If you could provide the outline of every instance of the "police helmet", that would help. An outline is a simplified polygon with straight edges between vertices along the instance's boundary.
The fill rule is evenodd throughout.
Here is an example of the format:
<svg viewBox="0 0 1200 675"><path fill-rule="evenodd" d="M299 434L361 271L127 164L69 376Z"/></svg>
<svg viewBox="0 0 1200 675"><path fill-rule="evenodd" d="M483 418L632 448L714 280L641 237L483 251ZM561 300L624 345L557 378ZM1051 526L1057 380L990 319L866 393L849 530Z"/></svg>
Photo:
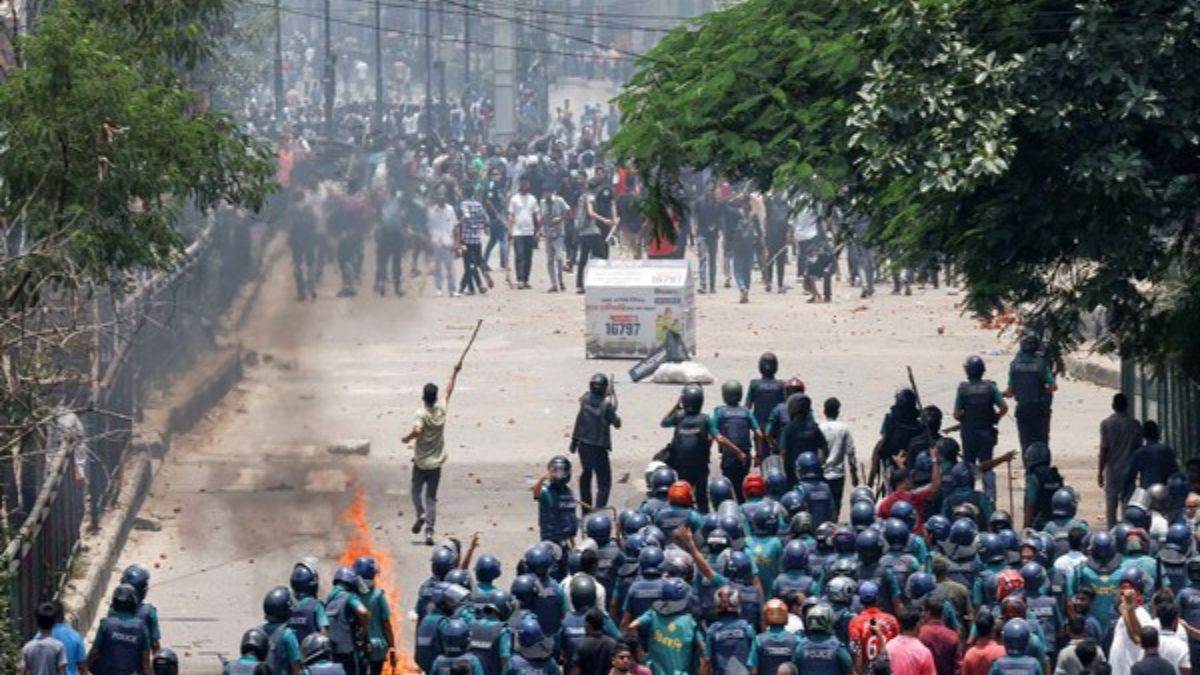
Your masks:
<svg viewBox="0 0 1200 675"><path fill-rule="evenodd" d="M571 604L578 612L597 606L597 592L596 581L591 577L585 574L577 574L571 578L568 591Z"/></svg>
<svg viewBox="0 0 1200 675"><path fill-rule="evenodd" d="M651 524L639 531L642 535L647 545L660 548L664 548L667 544L667 537L662 529L655 525Z"/></svg>
<svg viewBox="0 0 1200 675"><path fill-rule="evenodd" d="M737 589L730 586L723 586L714 593L715 610L718 615L735 615L739 613L740 609L740 595Z"/></svg>
<svg viewBox="0 0 1200 675"><path fill-rule="evenodd" d="M1096 561L1103 564L1112 560L1117 554L1117 548L1112 535L1110 533L1101 531L1093 534L1091 538L1090 553L1091 557Z"/></svg>
<svg viewBox="0 0 1200 675"><path fill-rule="evenodd" d="M1025 332L1021 337L1019 343L1021 352L1028 353L1034 353L1041 347L1041 341L1039 336L1035 333L1031 331L1029 332Z"/></svg>
<svg viewBox="0 0 1200 675"><path fill-rule="evenodd" d="M1051 463L1051 451L1049 447L1045 442L1039 441L1035 441L1025 448L1024 453L1024 462L1028 470Z"/></svg>
<svg viewBox="0 0 1200 675"><path fill-rule="evenodd" d="M342 566L337 569L333 577L333 585L339 585L348 590L358 591L359 577L352 566Z"/></svg>
<svg viewBox="0 0 1200 675"><path fill-rule="evenodd" d="M975 522L971 519L967 518L958 518L951 524L947 538L950 543L959 546L965 547L970 546L975 543L977 536L977 530Z"/></svg>
<svg viewBox="0 0 1200 675"><path fill-rule="evenodd" d="M774 377L778 369L778 360L775 354L771 352L765 352L760 357L758 364L759 373L766 377Z"/></svg>
<svg viewBox="0 0 1200 675"><path fill-rule="evenodd" d="M1170 501L1170 496L1166 485L1161 483L1157 483L1150 486L1147 490L1151 508L1153 510L1164 514L1168 509Z"/></svg>
<svg viewBox="0 0 1200 675"><path fill-rule="evenodd" d="M658 498L665 499L670 486L677 480L677 475L675 471L669 467L664 467L657 468L653 473L651 479L651 493Z"/></svg>
<svg viewBox="0 0 1200 675"><path fill-rule="evenodd" d="M764 472L764 478L766 491L771 497L778 498L787 492L789 488L787 477L784 471L777 467L771 467Z"/></svg>
<svg viewBox="0 0 1200 675"><path fill-rule="evenodd" d="M753 575L753 564L751 559L744 551L734 551L730 555L727 563L726 574L730 579L742 583L751 583Z"/></svg>
<svg viewBox="0 0 1200 675"><path fill-rule="evenodd" d="M447 616L451 616L455 614L460 606L470 597L470 591L465 587L458 584L448 583L442 586L442 592L436 603L440 611Z"/></svg>
<svg viewBox="0 0 1200 675"><path fill-rule="evenodd" d="M433 577L438 580L444 579L445 575L453 569L457 563L456 557L453 551L444 547L438 547L431 556L431 572Z"/></svg>
<svg viewBox="0 0 1200 675"><path fill-rule="evenodd" d="M802 478L820 478L820 474L821 466L820 461L816 453L809 451L800 453L796 461L797 474Z"/></svg>
<svg viewBox="0 0 1200 675"><path fill-rule="evenodd" d="M792 536L798 537L813 534L812 518L810 513L802 510L793 515L789 524L789 531Z"/></svg>
<svg viewBox="0 0 1200 675"><path fill-rule="evenodd" d="M860 485L852 490L850 494L850 501L852 505L863 502L873 505L874 503L874 495L871 489L864 485Z"/></svg>
<svg viewBox="0 0 1200 675"><path fill-rule="evenodd" d="M661 575L661 570L664 560L664 555L661 548L652 546L644 546L639 553L638 560L639 570L642 576L653 578Z"/></svg>
<svg viewBox="0 0 1200 675"><path fill-rule="evenodd" d="M510 588L510 593L518 602L524 608L530 608L535 604L541 589L541 584L537 577L531 574L524 574L516 577L513 581Z"/></svg>
<svg viewBox="0 0 1200 675"><path fill-rule="evenodd" d="M735 493L732 484L729 479L724 476L716 476L709 479L708 484L708 493L712 504L717 505L728 500L735 499Z"/></svg>
<svg viewBox="0 0 1200 675"><path fill-rule="evenodd" d="M1005 510L997 509L988 520L988 530L994 534L1004 530L1012 530L1013 526L1012 515Z"/></svg>
<svg viewBox="0 0 1200 675"><path fill-rule="evenodd" d="M632 560L635 564L641 550L644 546L645 542L644 538L640 534L634 533L625 537L622 543L622 552L626 558L626 562Z"/></svg>
<svg viewBox="0 0 1200 675"><path fill-rule="evenodd" d="M914 601L921 599L936 589L937 583L933 575L923 571L919 571L910 575L906 583L904 591L909 600Z"/></svg>
<svg viewBox="0 0 1200 675"><path fill-rule="evenodd" d="M1187 578L1194 583L1200 583L1200 555L1196 555L1188 559L1187 564Z"/></svg>
<svg viewBox="0 0 1200 675"><path fill-rule="evenodd" d="M490 584L501 576L502 568L500 560L494 555L485 553L478 558L474 567L475 576L478 582Z"/></svg>
<svg viewBox="0 0 1200 675"><path fill-rule="evenodd" d="M606 545L611 540L612 532L612 519L607 513L599 512L590 515L585 522L585 534L600 546Z"/></svg>
<svg viewBox="0 0 1200 675"><path fill-rule="evenodd" d="M805 627L807 633L824 634L829 634L832 630L832 609L828 604L822 603L818 603L810 609L805 617Z"/></svg>
<svg viewBox="0 0 1200 675"><path fill-rule="evenodd" d="M777 514L772 508L766 507L753 509L751 516L751 530L755 536L766 537L774 536L778 535L779 519Z"/></svg>
<svg viewBox="0 0 1200 675"><path fill-rule="evenodd" d="M683 579L675 578L670 578L664 581L662 589L662 599L656 605L656 610L663 614L672 615L681 613L688 610L690 602L690 587Z"/></svg>
<svg viewBox="0 0 1200 675"><path fill-rule="evenodd" d="M855 552L857 536L851 528L844 526L837 526L832 538L833 547L835 551L841 554L849 554Z"/></svg>
<svg viewBox="0 0 1200 675"><path fill-rule="evenodd" d="M602 373L595 373L590 379L588 388L590 393L601 396L607 394L609 386L609 381L607 376Z"/></svg>
<svg viewBox="0 0 1200 675"><path fill-rule="evenodd" d="M1125 506L1123 513L1123 519L1129 526L1145 529L1150 527L1151 521L1151 517L1148 511L1138 504L1130 503Z"/></svg>
<svg viewBox="0 0 1200 675"><path fill-rule="evenodd" d="M1031 631L1028 623L1025 619L1015 618L1007 621L1004 625L1002 632L1003 643L1008 656L1025 656L1030 641Z"/></svg>
<svg viewBox="0 0 1200 675"><path fill-rule="evenodd" d="M1140 592L1143 589L1145 581L1145 573L1138 567L1132 566L1125 569L1120 576L1120 585L1128 584L1134 589Z"/></svg>
<svg viewBox="0 0 1200 675"><path fill-rule="evenodd" d="M857 581L859 566L858 561L852 558L847 557L835 560L830 566L828 570L828 576L831 577L843 576Z"/></svg>
<svg viewBox="0 0 1200 675"><path fill-rule="evenodd" d="M678 480L669 488L667 499L669 504L676 506L687 508L691 508L694 504L694 497L691 484L686 481Z"/></svg>
<svg viewBox="0 0 1200 675"><path fill-rule="evenodd" d="M808 553L807 548L802 541L795 539L788 542L784 547L782 554L782 562L781 566L783 570L791 572L803 572L807 570L808 564Z"/></svg>
<svg viewBox="0 0 1200 675"><path fill-rule="evenodd" d="M248 630L243 634L240 644L240 655L252 655L260 661L264 660L269 650L270 639L261 628L256 627Z"/></svg>
<svg viewBox="0 0 1200 675"><path fill-rule="evenodd" d="M353 570L359 578L370 581L375 579L379 571L378 565L375 559L369 556L361 556L354 561Z"/></svg>
<svg viewBox="0 0 1200 675"><path fill-rule="evenodd" d="M1005 529L998 532L994 535L1006 552L1014 553L1019 551L1020 541L1015 532L1011 529Z"/></svg>
<svg viewBox="0 0 1200 675"><path fill-rule="evenodd" d="M968 379L974 380L982 378L986 368L983 359L977 355L971 355L964 361L964 370Z"/></svg>
<svg viewBox="0 0 1200 675"><path fill-rule="evenodd" d="M558 455L551 458L546 466L552 482L560 484L565 484L569 482L571 477L571 464L569 459L562 455Z"/></svg>
<svg viewBox="0 0 1200 675"><path fill-rule="evenodd" d="M934 445L939 458L946 461L957 462L961 449L959 443L953 438L948 436L944 436L937 439Z"/></svg>
<svg viewBox="0 0 1200 675"><path fill-rule="evenodd" d="M934 543L948 539L951 527L951 523L949 519L940 514L934 514L927 519L925 523L925 531Z"/></svg>
<svg viewBox="0 0 1200 675"><path fill-rule="evenodd" d="M722 394L722 398L725 404L729 406L737 406L741 400L743 391L741 383L736 380L731 379L723 383L721 388Z"/></svg>
<svg viewBox="0 0 1200 675"><path fill-rule="evenodd" d="M805 501L803 496L798 492L794 490L789 490L779 498L778 503L785 511L788 515L789 519L800 513L805 506Z"/></svg>
<svg viewBox="0 0 1200 675"><path fill-rule="evenodd" d="M974 477L974 473L972 467L968 464L964 462L959 462L950 470L948 478L951 485L957 489L967 489L973 487Z"/></svg>
<svg viewBox="0 0 1200 675"><path fill-rule="evenodd" d="M470 644L470 629L467 623L461 619L453 618L443 624L440 633L440 637L443 653L448 656L460 656L466 652Z"/></svg>
<svg viewBox="0 0 1200 675"><path fill-rule="evenodd" d="M524 556L524 560L527 570L539 578L545 578L549 573L553 563L551 556L549 551L539 543L527 550Z"/></svg>
<svg viewBox="0 0 1200 675"><path fill-rule="evenodd" d="M286 621L290 618L293 605L293 598L288 588L283 586L275 586L265 596L263 602L263 610L265 618L270 622L276 623Z"/></svg>
<svg viewBox="0 0 1200 675"><path fill-rule="evenodd" d="M178 675L179 669L179 661L177 656L171 649L163 647L155 655L152 664L152 671L153 675Z"/></svg>
<svg viewBox="0 0 1200 675"><path fill-rule="evenodd" d="M1051 500L1051 516L1055 518L1072 518L1076 515L1077 509L1077 501L1074 494L1071 490L1064 488L1060 488L1053 493Z"/></svg>
<svg viewBox="0 0 1200 675"><path fill-rule="evenodd" d="M884 547L879 535L878 531L873 528L866 528L856 536L856 549L860 562L869 564L878 561L882 556L884 552Z"/></svg>
<svg viewBox="0 0 1200 675"><path fill-rule="evenodd" d="M649 516L644 513L635 511L633 512L626 512L629 514L627 518L623 518L622 525L622 532L627 537L641 530L650 524Z"/></svg>
<svg viewBox="0 0 1200 675"><path fill-rule="evenodd" d="M133 587L137 593L139 603L144 600L148 590L150 578L150 574L148 570L140 565L134 564L126 568L123 572L120 579L120 583L127 584Z"/></svg>
<svg viewBox="0 0 1200 675"><path fill-rule="evenodd" d="M293 567L289 580L289 585L294 593L315 596L319 589L319 576L317 570L307 562L302 561L296 563Z"/></svg>
<svg viewBox="0 0 1200 675"><path fill-rule="evenodd" d="M516 632L518 651L525 659L541 659L548 658L552 655L553 647L550 640L546 638L542 628L537 620L532 616L526 616L517 627Z"/></svg>
<svg viewBox="0 0 1200 675"><path fill-rule="evenodd" d="M838 526L832 522L826 521L817 526L815 533L815 538L817 543L818 549L824 551L835 550L834 541Z"/></svg>
<svg viewBox="0 0 1200 675"><path fill-rule="evenodd" d="M729 539L730 545L734 548L739 548L744 542L745 536L745 532L739 517L730 515L720 517L719 528L725 532Z"/></svg>
<svg viewBox="0 0 1200 675"><path fill-rule="evenodd" d="M696 414L700 412L704 403L704 392L702 386L695 384L688 384L683 388L680 400L684 412L688 414Z"/></svg>
<svg viewBox="0 0 1200 675"><path fill-rule="evenodd" d="M875 513L874 508L870 502L864 502L860 501L852 504L850 514L850 521L853 529L860 531L869 527L875 523Z"/></svg>
<svg viewBox="0 0 1200 675"><path fill-rule="evenodd" d="M766 492L766 486L764 477L760 474L749 474L743 479L742 486L744 496L748 499L753 498L759 498L765 496Z"/></svg>
<svg viewBox="0 0 1200 675"><path fill-rule="evenodd" d="M1165 546L1185 554L1190 551L1193 538L1192 529L1186 523L1174 523L1168 527L1165 537Z"/></svg>
<svg viewBox="0 0 1200 675"><path fill-rule="evenodd" d="M892 517L885 522L883 532L884 538L888 545L893 549L898 549L907 546L909 541L910 531L909 524L898 518Z"/></svg>
<svg viewBox="0 0 1200 675"><path fill-rule="evenodd" d="M313 632L304 638L300 646L303 663L306 665L310 665L316 662L332 658L333 650L332 640L328 636L318 632Z"/></svg>
<svg viewBox="0 0 1200 675"><path fill-rule="evenodd" d="M917 512L911 502L904 500L897 500L891 507L889 511L889 517L899 519L903 521L908 525L910 530L915 529L917 522Z"/></svg>
<svg viewBox="0 0 1200 675"><path fill-rule="evenodd" d="M857 596L860 602L864 607L868 607L877 605L879 600L879 587L877 583L870 580L860 582L857 592Z"/></svg>
<svg viewBox="0 0 1200 675"><path fill-rule="evenodd" d="M832 602L842 606L849 605L857 592L857 582L852 578L844 576L837 576L828 581L826 585L826 597Z"/></svg>
<svg viewBox="0 0 1200 675"><path fill-rule="evenodd" d="M1007 560L1007 551L1004 541L1000 539L998 535L986 532L979 535L980 555L984 563L993 564L1002 563Z"/></svg>
<svg viewBox="0 0 1200 675"><path fill-rule="evenodd" d="M1036 562L1029 562L1022 566L1020 570L1020 574L1026 591L1040 594L1044 588L1047 581L1047 574L1045 568L1040 564Z"/></svg>

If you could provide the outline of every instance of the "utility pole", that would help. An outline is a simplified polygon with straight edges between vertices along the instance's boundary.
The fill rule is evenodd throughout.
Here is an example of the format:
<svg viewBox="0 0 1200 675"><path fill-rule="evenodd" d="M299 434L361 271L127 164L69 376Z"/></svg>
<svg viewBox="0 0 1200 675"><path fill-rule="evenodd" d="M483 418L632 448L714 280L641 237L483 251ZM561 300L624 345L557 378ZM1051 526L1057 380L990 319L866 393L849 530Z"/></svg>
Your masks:
<svg viewBox="0 0 1200 675"><path fill-rule="evenodd" d="M496 8L497 16L494 25L494 41L493 54L495 93L494 97L495 111L495 121L494 132L495 140L501 143L506 143L512 139L515 134L514 59L515 58L514 29L513 22L502 13L514 10Z"/></svg>
<svg viewBox="0 0 1200 675"><path fill-rule="evenodd" d="M374 130L378 131L381 127L384 111L384 82L383 71L384 67L382 53L382 7L381 0L374 0L374 35L375 79L375 101Z"/></svg>
<svg viewBox="0 0 1200 675"><path fill-rule="evenodd" d="M433 123L432 80L434 64L433 60L432 41L431 0L424 0L424 19L425 63L426 69L425 78L424 132L427 139L432 139L433 131Z"/></svg>
<svg viewBox="0 0 1200 675"><path fill-rule="evenodd" d="M324 30L324 74L323 78L324 90L324 99L323 103L325 134L327 139L332 139L334 132L334 113L336 90L336 74L335 59L332 48L332 35L331 0L324 0L323 14Z"/></svg>
<svg viewBox="0 0 1200 675"><path fill-rule="evenodd" d="M283 58L282 51L282 21L281 0L274 0L275 43L274 66L274 109L276 122L280 123L283 119L284 97Z"/></svg>
<svg viewBox="0 0 1200 675"><path fill-rule="evenodd" d="M439 105L445 108L447 105L446 70L444 39L445 33L445 4L444 0L439 0L438 5L437 55L439 85Z"/></svg>
<svg viewBox="0 0 1200 675"><path fill-rule="evenodd" d="M473 19L471 12L471 0L463 0L464 26L464 59L465 63L464 70L463 102L464 106L469 106L472 79L471 76L472 60L471 43L472 38L471 33L471 27Z"/></svg>

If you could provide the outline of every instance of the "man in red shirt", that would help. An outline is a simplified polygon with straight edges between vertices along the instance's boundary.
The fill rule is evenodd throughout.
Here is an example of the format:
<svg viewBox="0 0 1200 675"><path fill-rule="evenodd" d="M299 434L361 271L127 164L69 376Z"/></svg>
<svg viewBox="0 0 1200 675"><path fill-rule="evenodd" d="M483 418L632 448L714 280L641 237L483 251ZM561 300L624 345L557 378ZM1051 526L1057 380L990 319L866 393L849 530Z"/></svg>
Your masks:
<svg viewBox="0 0 1200 675"><path fill-rule="evenodd" d="M937 675L932 653L918 638L922 616L914 609L906 608L900 615L901 634L887 642L886 649L893 675Z"/></svg>
<svg viewBox="0 0 1200 675"><path fill-rule="evenodd" d="M931 483L915 490L911 470L906 467L898 469L892 473L892 492L881 500L877 507L877 512L880 517L885 519L890 517L891 508L898 501L907 501L915 508L919 516L917 534L921 533L924 523L928 516L928 507L930 502L940 490L942 479L940 463L935 461L932 468Z"/></svg>
<svg viewBox="0 0 1200 675"><path fill-rule="evenodd" d="M932 594L925 598L924 607L925 620L919 631L918 638L932 653L936 670L938 675L956 675L958 663L962 655L961 644L957 632L947 627L943 621L943 599Z"/></svg>
<svg viewBox="0 0 1200 675"><path fill-rule="evenodd" d="M849 621L847 632L851 650L855 659L856 669L861 671L864 665L871 662L884 651L886 642L900 634L900 625L896 617L878 608L879 592L878 586L873 581L865 581L859 586L858 593L859 600L864 609Z"/></svg>
<svg viewBox="0 0 1200 675"><path fill-rule="evenodd" d="M1004 656L1006 652L1004 646L995 640L995 622L992 614L986 610L981 610L974 616L974 623L977 634L974 644L967 650L963 660L962 669L962 675L988 675L993 662Z"/></svg>

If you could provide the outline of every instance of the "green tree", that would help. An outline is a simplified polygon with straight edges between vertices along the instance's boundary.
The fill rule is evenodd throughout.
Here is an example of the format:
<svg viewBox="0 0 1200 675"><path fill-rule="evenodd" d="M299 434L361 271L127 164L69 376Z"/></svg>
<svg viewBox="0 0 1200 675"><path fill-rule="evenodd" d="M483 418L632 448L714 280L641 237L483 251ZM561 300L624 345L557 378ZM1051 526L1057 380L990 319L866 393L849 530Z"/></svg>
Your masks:
<svg viewBox="0 0 1200 675"><path fill-rule="evenodd" d="M644 174L658 227L670 227L664 210L673 206L681 170L706 165L735 178L752 178L760 187L807 192L824 199L853 196L872 216L874 239L899 256L918 259L939 251L964 274L969 308L984 317L1011 305L1062 349L1077 345L1080 316L1104 308L1112 334L1098 346L1158 365L1181 364L1193 377L1200 375L1200 279L1195 248L1199 121L1194 113L1200 93L1193 76L1200 46L1200 3L1184 0L1058 2L1050 0L920 0L899 3L882 0L747 0L671 34L643 60L641 70L619 100L626 124L612 144L617 156L636 161Z"/></svg>

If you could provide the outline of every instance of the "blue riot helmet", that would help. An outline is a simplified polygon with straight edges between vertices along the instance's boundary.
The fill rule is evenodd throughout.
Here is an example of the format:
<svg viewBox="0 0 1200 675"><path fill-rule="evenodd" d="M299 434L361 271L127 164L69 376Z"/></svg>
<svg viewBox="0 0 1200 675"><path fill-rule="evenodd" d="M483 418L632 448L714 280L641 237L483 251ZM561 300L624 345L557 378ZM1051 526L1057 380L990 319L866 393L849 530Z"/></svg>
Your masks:
<svg viewBox="0 0 1200 675"><path fill-rule="evenodd" d="M1128 567L1121 573L1120 582L1121 585L1129 584L1134 589L1140 591L1143 589L1145 581L1145 574L1142 569L1135 567Z"/></svg>
<svg viewBox="0 0 1200 675"><path fill-rule="evenodd" d="M547 471L550 477L550 482L558 484L565 484L569 483L571 476L571 462L566 456L558 455L551 458L547 465Z"/></svg>
<svg viewBox="0 0 1200 675"><path fill-rule="evenodd" d="M316 569L307 562L302 561L296 563L293 567L289 580L289 584L293 592L298 595L316 596L319 589L319 575Z"/></svg>
<svg viewBox="0 0 1200 675"><path fill-rule="evenodd" d="M734 551L730 555L727 565L726 572L727 576L732 580L741 583L751 583L753 576L753 564L751 558L745 553L741 551Z"/></svg>
<svg viewBox="0 0 1200 675"><path fill-rule="evenodd" d="M778 534L778 528L779 520L777 514L770 509L766 508L755 509L752 515L751 524L751 529L756 536L774 536Z"/></svg>
<svg viewBox="0 0 1200 675"><path fill-rule="evenodd" d="M524 555L524 560L527 570L536 576L540 579L545 578L549 573L553 564L553 561L549 551L544 547L539 544L528 549Z"/></svg>
<svg viewBox="0 0 1200 675"><path fill-rule="evenodd" d="M952 523L949 530L948 537L949 542L957 546L964 547L970 546L975 543L977 536L977 529L973 520L966 518L959 518Z"/></svg>
<svg viewBox="0 0 1200 675"><path fill-rule="evenodd" d="M787 492L789 488L787 477L783 470L777 467L772 467L767 469L764 476L766 491L769 496L777 499Z"/></svg>
<svg viewBox="0 0 1200 675"><path fill-rule="evenodd" d="M829 601L841 606L848 606L852 601L857 592L858 584L852 577L842 576L838 576L831 579L828 583L826 589L826 596Z"/></svg>
<svg viewBox="0 0 1200 675"><path fill-rule="evenodd" d="M671 615L682 613L689 609L690 601L690 587L683 579L671 578L664 582L662 590L662 599L655 605L655 609L662 614Z"/></svg>
<svg viewBox="0 0 1200 675"><path fill-rule="evenodd" d="M806 572L808 567L808 552L807 548L802 541L795 539L786 544L783 550L782 557L782 569L789 572Z"/></svg>
<svg viewBox="0 0 1200 675"><path fill-rule="evenodd" d="M860 485L852 490L850 494L850 501L851 505L861 502L866 502L874 506L874 493L870 488L864 485Z"/></svg>
<svg viewBox="0 0 1200 675"><path fill-rule="evenodd" d="M473 580L469 572L463 569L455 569L446 575L444 580L446 583L460 586L469 590L473 588Z"/></svg>
<svg viewBox="0 0 1200 675"><path fill-rule="evenodd" d="M374 558L369 556L361 556L354 561L353 569L357 576L361 579L373 581L379 572L378 564Z"/></svg>
<svg viewBox="0 0 1200 675"><path fill-rule="evenodd" d="M877 606L879 599L879 586L873 581L862 581L858 586L857 595L861 604L865 607Z"/></svg>
<svg viewBox="0 0 1200 675"><path fill-rule="evenodd" d="M794 537L812 536L814 534L811 514L802 510L793 515L789 523L789 533Z"/></svg>
<svg viewBox="0 0 1200 675"><path fill-rule="evenodd" d="M901 549L907 545L909 541L910 531L908 523L898 518L892 517L885 522L883 531L884 539L890 548L895 549Z"/></svg>
<svg viewBox="0 0 1200 675"><path fill-rule="evenodd" d="M850 513L850 521L854 530L860 531L869 527L875 523L875 511L872 503L859 501L853 504Z"/></svg>
<svg viewBox="0 0 1200 675"><path fill-rule="evenodd" d="M937 583L933 575L923 571L919 571L910 575L906 583L905 589L905 594L910 601L916 601L925 597L936 589Z"/></svg>
<svg viewBox="0 0 1200 675"><path fill-rule="evenodd" d="M893 518L897 518L905 522L911 530L916 528L918 516L916 510L911 503L905 500L897 500L892 506L889 512L889 517Z"/></svg>
<svg viewBox="0 0 1200 675"><path fill-rule="evenodd" d="M668 543L666 535L663 530L655 525L651 524L639 531L645 540L647 544L652 544L660 548L665 547Z"/></svg>
<svg viewBox="0 0 1200 675"><path fill-rule="evenodd" d="M950 520L941 514L936 514L931 516L926 520L925 527L925 531L929 536L933 543L935 543L946 540L949 536L951 525Z"/></svg>
<svg viewBox="0 0 1200 675"><path fill-rule="evenodd" d="M1077 512L1077 503L1075 495L1071 490L1064 488L1060 488L1054 492L1051 498L1051 516L1055 518L1074 518Z"/></svg>
<svg viewBox="0 0 1200 675"><path fill-rule="evenodd" d="M836 552L840 554L847 555L855 552L856 548L857 536L851 528L844 526L839 526L835 531L832 538L833 547Z"/></svg>
<svg viewBox="0 0 1200 675"><path fill-rule="evenodd" d="M456 566L457 562L456 557L450 549L443 547L439 547L433 553L431 559L431 572L434 579L443 580L446 574Z"/></svg>
<svg viewBox="0 0 1200 675"><path fill-rule="evenodd" d="M935 448L939 459L945 461L957 463L960 452L960 448L959 443L953 438L948 436L944 436L937 439L935 443Z"/></svg>
<svg viewBox="0 0 1200 675"><path fill-rule="evenodd" d="M253 655L260 661L265 660L269 650L270 640L264 631L259 627L255 627L248 630L244 633L240 642L240 648L239 653L244 656L247 655Z"/></svg>
<svg viewBox="0 0 1200 675"><path fill-rule="evenodd" d="M1004 550L1009 553L1018 553L1020 545L1020 540L1014 531L1010 529L1004 529L994 535L999 541Z"/></svg>
<svg viewBox="0 0 1200 675"><path fill-rule="evenodd" d="M137 594L139 602L144 601L148 591L150 578L150 574L148 570L140 565L134 564L126 568L123 572L120 579L120 583L127 584L133 587Z"/></svg>
<svg viewBox="0 0 1200 675"><path fill-rule="evenodd" d="M739 548L744 544L745 536L745 532L740 519L735 516L721 516L719 524L719 528L725 532L729 539L731 548Z"/></svg>
<svg viewBox="0 0 1200 675"><path fill-rule="evenodd" d="M979 355L970 355L966 360L963 367L966 375L969 380L977 380L982 378L986 368L984 361Z"/></svg>
<svg viewBox="0 0 1200 675"><path fill-rule="evenodd" d="M990 533L983 533L978 536L981 551L980 555L984 563L993 564L1006 562L1007 558L1007 549L1003 540L997 535Z"/></svg>
<svg viewBox="0 0 1200 675"><path fill-rule="evenodd" d="M1051 451L1049 447L1045 442L1039 441L1035 441L1025 448L1023 458L1027 470L1031 470L1040 466L1051 464Z"/></svg>
<svg viewBox="0 0 1200 675"><path fill-rule="evenodd" d="M704 392L702 387L697 384L687 384L683 389L680 400L683 410L687 414L698 414L702 409L704 402Z"/></svg>
<svg viewBox="0 0 1200 675"><path fill-rule="evenodd" d="M585 533L600 546L604 546L611 540L612 532L612 519L608 514L601 512L590 514L585 523Z"/></svg>
<svg viewBox="0 0 1200 675"><path fill-rule="evenodd" d="M994 534L1000 533L1001 531L1013 529L1013 522L1011 514L1002 509L996 509L988 520L988 531Z"/></svg>
<svg viewBox="0 0 1200 675"><path fill-rule="evenodd" d="M478 558L474 567L475 575L478 582L485 584L490 584L501 576L502 572L501 562L496 556L485 553Z"/></svg>
<svg viewBox="0 0 1200 675"><path fill-rule="evenodd" d="M264 616L268 622L278 623L285 622L290 619L293 603L292 595L287 587L281 586L275 586L264 596L263 607Z"/></svg>
<svg viewBox="0 0 1200 675"><path fill-rule="evenodd" d="M673 469L664 466L655 470L651 477L651 482L650 486L653 496L665 500L670 487L677 479L677 474Z"/></svg>
<svg viewBox="0 0 1200 675"><path fill-rule="evenodd" d="M960 462L951 469L948 476L950 484L956 489L968 489L973 487L974 479L974 473L972 467L964 462Z"/></svg>
<svg viewBox="0 0 1200 675"><path fill-rule="evenodd" d="M332 640L327 636L318 632L314 632L305 637L300 646L302 660L305 665L312 665L319 661L332 658L333 652L333 647Z"/></svg>
<svg viewBox="0 0 1200 675"><path fill-rule="evenodd" d="M801 479L821 479L821 466L819 458L815 452L801 452L796 461L797 473Z"/></svg>
<svg viewBox="0 0 1200 675"><path fill-rule="evenodd" d="M1112 536L1107 532L1100 531L1093 534L1091 538L1090 555L1096 561L1103 564L1112 560L1117 554L1117 548Z"/></svg>
<svg viewBox="0 0 1200 675"><path fill-rule="evenodd" d="M1165 538L1165 546L1184 554L1190 551L1193 537L1191 529L1187 524L1181 523L1176 523L1169 526Z"/></svg>
<svg viewBox="0 0 1200 675"><path fill-rule="evenodd" d="M333 584L344 588L351 591L357 591L359 586L359 578L352 567L348 566L344 566L337 569L333 577Z"/></svg>
<svg viewBox="0 0 1200 675"><path fill-rule="evenodd" d="M735 494L733 486L729 479L723 476L716 476L709 479L708 484L708 492L711 504L718 505L726 501L735 499Z"/></svg>
<svg viewBox="0 0 1200 675"><path fill-rule="evenodd" d="M856 536L856 549L859 560L864 563L873 563L879 560L882 556L884 552L884 548L878 532L872 528L866 528Z"/></svg>
<svg viewBox="0 0 1200 675"><path fill-rule="evenodd" d="M1007 654L1011 656L1024 656L1028 648L1031 636L1030 626L1025 619L1015 618L1007 621L1002 630L1003 643Z"/></svg>
<svg viewBox="0 0 1200 675"><path fill-rule="evenodd" d="M1038 594L1044 589L1047 582L1047 574L1045 568L1040 564L1036 562L1029 562L1022 566L1020 570L1020 574L1027 593L1032 592Z"/></svg>
<svg viewBox="0 0 1200 675"><path fill-rule="evenodd" d="M664 555L662 549L658 547L644 546L639 553L638 560L640 574L644 577L651 578L656 578L661 575L661 570L664 560Z"/></svg>
<svg viewBox="0 0 1200 675"><path fill-rule="evenodd" d="M553 646L552 641L546 637L541 626L533 616L526 616L516 628L517 652L526 659L539 660L550 658L553 654Z"/></svg>
<svg viewBox="0 0 1200 675"><path fill-rule="evenodd" d="M794 490L789 490L782 495L778 501L779 505L785 510L788 515L789 519L793 517L798 513L805 508L805 501L803 496L798 492Z"/></svg>
<svg viewBox="0 0 1200 675"><path fill-rule="evenodd" d="M651 523L650 519L645 513L639 512L630 512L629 516L622 521L622 532L627 537L639 531Z"/></svg>
<svg viewBox="0 0 1200 675"><path fill-rule="evenodd" d="M525 574L516 577L512 582L510 590L512 597L515 598L522 608L527 609L532 609L535 605L541 589L541 585L537 577L531 574Z"/></svg>

